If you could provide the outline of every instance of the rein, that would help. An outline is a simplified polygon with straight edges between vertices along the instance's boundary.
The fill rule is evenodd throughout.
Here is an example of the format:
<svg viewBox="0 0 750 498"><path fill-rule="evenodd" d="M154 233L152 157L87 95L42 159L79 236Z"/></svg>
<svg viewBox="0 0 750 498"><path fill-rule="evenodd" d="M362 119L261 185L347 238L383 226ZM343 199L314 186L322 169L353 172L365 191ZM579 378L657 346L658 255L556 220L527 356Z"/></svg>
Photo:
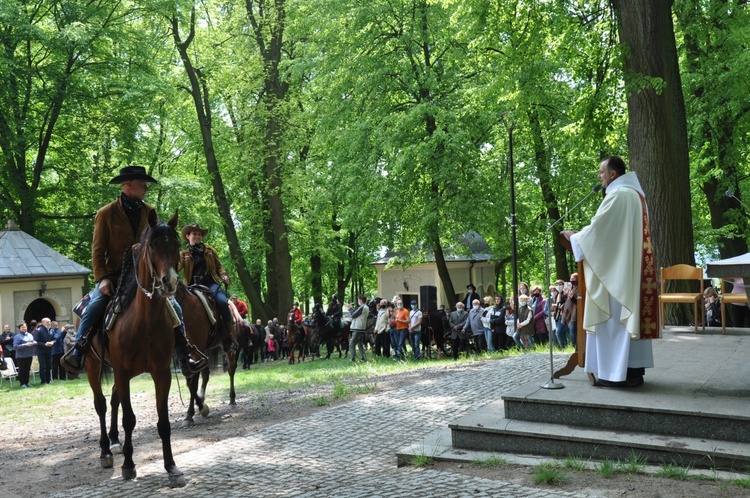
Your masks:
<svg viewBox="0 0 750 498"><path fill-rule="evenodd" d="M148 246L142 251L150 255L146 259L151 277L152 278L151 291L146 290L139 281L138 274L138 262L136 258L136 251L133 252L133 261L135 272L134 270L135 281L138 287L144 294L147 298L152 299L155 293L162 288L161 282L157 282L153 265L148 248ZM138 247L140 244L136 244Z"/></svg>

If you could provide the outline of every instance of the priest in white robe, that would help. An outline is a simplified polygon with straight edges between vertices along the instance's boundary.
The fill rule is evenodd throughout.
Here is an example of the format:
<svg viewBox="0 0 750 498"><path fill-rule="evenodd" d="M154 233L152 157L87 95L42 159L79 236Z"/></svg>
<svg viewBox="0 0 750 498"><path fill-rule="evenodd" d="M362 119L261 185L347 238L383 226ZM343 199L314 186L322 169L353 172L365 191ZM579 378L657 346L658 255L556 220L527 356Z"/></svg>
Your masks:
<svg viewBox="0 0 750 498"><path fill-rule="evenodd" d="M586 288L583 328L587 331L585 369L594 385L609 387L636 387L643 383L644 368L653 368L652 339L658 338L658 317L655 268L644 193L634 172L626 173L624 160L613 155L601 161L599 175L606 195L591 223L579 232L566 231L562 234L570 240L575 259L583 263Z"/></svg>

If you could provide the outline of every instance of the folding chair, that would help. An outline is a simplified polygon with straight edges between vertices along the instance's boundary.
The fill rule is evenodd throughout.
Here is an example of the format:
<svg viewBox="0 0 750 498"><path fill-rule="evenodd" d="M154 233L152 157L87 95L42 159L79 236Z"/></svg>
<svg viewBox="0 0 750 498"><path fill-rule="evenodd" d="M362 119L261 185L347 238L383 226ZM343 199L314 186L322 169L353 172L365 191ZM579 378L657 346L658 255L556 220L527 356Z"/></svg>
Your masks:
<svg viewBox="0 0 750 498"><path fill-rule="evenodd" d="M11 388L13 387L13 380L16 379L18 374L17 369L13 360L11 357L5 358L7 365L7 369L3 371L0 371L1 376L0 379L0 388L2 385L2 381L6 379L10 382Z"/></svg>
<svg viewBox="0 0 750 498"><path fill-rule="evenodd" d="M30 369L30 374L34 380L34 384L38 384L37 377L39 373L39 363L37 355L33 356L32 363Z"/></svg>

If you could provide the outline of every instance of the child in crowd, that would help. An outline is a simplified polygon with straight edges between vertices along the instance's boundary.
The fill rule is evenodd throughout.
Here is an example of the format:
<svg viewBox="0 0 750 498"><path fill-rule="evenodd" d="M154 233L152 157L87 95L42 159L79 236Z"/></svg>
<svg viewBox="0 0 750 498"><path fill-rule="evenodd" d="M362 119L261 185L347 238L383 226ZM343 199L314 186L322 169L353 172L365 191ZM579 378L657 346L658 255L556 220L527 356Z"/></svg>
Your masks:
<svg viewBox="0 0 750 498"><path fill-rule="evenodd" d="M273 334L270 334L266 340L266 357L264 361L275 360L275 354L276 350L274 338Z"/></svg>

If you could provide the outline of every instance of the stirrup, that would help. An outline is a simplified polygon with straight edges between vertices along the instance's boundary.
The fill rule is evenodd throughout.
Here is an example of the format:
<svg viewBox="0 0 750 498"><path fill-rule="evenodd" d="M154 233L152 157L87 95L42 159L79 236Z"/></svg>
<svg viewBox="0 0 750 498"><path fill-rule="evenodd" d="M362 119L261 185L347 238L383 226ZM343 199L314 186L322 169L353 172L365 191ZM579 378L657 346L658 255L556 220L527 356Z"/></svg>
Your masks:
<svg viewBox="0 0 750 498"><path fill-rule="evenodd" d="M81 351L81 357L75 355L76 348L74 347L62 356L60 360L60 364L63 368L72 373L78 374L82 373L85 367L85 353Z"/></svg>

